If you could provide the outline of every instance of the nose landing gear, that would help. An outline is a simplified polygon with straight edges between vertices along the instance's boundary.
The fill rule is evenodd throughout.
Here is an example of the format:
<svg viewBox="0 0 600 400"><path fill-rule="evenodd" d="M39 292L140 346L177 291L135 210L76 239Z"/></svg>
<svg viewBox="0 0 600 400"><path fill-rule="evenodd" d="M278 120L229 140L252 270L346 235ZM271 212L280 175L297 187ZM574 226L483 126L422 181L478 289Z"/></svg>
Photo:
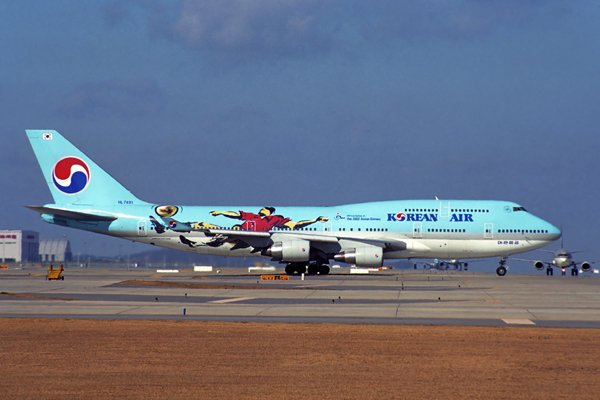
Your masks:
<svg viewBox="0 0 600 400"><path fill-rule="evenodd" d="M501 258L499 262L499 266L496 270L497 275L500 276L505 276L507 271L506 262L507 262L506 258Z"/></svg>

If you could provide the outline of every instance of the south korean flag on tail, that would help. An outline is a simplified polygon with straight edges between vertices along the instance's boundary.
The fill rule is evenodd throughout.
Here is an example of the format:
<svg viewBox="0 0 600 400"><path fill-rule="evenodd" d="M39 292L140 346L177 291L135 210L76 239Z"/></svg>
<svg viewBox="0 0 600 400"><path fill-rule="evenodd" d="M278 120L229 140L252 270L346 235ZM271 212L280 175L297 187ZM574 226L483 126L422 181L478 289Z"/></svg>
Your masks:
<svg viewBox="0 0 600 400"><path fill-rule="evenodd" d="M52 133L43 133L42 137L44 141L45 140L52 140Z"/></svg>

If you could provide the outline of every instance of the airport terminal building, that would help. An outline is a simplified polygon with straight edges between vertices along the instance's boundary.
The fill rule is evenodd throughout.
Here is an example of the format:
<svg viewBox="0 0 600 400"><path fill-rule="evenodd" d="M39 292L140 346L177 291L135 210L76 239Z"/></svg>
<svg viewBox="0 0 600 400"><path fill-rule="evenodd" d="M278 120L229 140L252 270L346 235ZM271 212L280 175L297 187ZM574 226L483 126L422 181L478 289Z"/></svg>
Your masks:
<svg viewBox="0 0 600 400"><path fill-rule="evenodd" d="M0 230L0 259L3 263L10 262L36 262L40 261L39 244L39 233L34 231L8 230Z"/></svg>
<svg viewBox="0 0 600 400"><path fill-rule="evenodd" d="M39 232L24 230L0 230L0 263L49 262L67 262L72 261L72 255L70 243L67 239L39 239Z"/></svg>

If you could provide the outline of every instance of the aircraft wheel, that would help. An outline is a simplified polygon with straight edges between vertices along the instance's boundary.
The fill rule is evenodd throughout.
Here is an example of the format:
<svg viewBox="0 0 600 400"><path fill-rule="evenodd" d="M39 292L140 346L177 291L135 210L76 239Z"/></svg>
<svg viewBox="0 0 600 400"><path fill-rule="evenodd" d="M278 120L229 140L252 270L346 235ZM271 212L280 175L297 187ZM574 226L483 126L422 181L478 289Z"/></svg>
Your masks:
<svg viewBox="0 0 600 400"><path fill-rule="evenodd" d="M329 266L324 264L324 265L319 266L319 272L321 275L325 275L329 274L330 270L330 268Z"/></svg>
<svg viewBox="0 0 600 400"><path fill-rule="evenodd" d="M291 264L287 264L285 268L285 270L286 274L291 275L293 275L295 271L295 269L293 265Z"/></svg>
<svg viewBox="0 0 600 400"><path fill-rule="evenodd" d="M306 273L306 265L302 264L300 264L296 266L296 270L299 274L303 274Z"/></svg>
<svg viewBox="0 0 600 400"><path fill-rule="evenodd" d="M501 266L496 269L497 275L501 276L505 276L507 271L505 267Z"/></svg>
<svg viewBox="0 0 600 400"><path fill-rule="evenodd" d="M319 271L319 267L315 264L310 264L308 267L308 274L313 275L318 273Z"/></svg>

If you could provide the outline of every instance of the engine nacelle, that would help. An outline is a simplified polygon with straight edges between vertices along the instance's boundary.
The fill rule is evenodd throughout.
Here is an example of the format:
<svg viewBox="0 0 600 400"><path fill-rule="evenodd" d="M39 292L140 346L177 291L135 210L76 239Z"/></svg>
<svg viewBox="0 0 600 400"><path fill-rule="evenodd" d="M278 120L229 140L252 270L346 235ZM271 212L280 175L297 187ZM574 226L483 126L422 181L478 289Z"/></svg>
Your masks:
<svg viewBox="0 0 600 400"><path fill-rule="evenodd" d="M382 247L367 245L358 246L354 249L346 250L334 256L335 261L354 264L359 267L365 267L378 268L382 266L383 262L383 251Z"/></svg>
<svg viewBox="0 0 600 400"><path fill-rule="evenodd" d="M537 270L543 270L545 268L545 264L541 261L536 261L534 264L534 268Z"/></svg>
<svg viewBox="0 0 600 400"><path fill-rule="evenodd" d="M282 242L275 242L269 249L265 251L265 255L267 255L284 262L307 262L310 258L310 242L302 239L296 239Z"/></svg>
<svg viewBox="0 0 600 400"><path fill-rule="evenodd" d="M586 261L581 264L581 270L585 272L589 272L591 269L591 264L588 262Z"/></svg>

